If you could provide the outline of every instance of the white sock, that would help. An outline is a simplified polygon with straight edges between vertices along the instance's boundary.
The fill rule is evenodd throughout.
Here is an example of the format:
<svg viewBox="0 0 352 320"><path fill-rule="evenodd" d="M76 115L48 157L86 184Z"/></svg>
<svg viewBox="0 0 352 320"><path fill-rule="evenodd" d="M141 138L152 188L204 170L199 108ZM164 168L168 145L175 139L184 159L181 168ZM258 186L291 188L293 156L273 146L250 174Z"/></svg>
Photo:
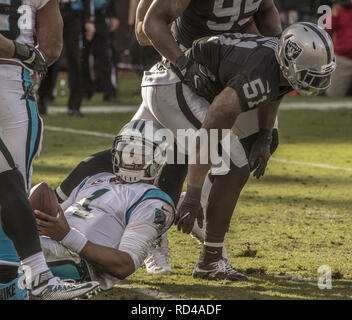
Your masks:
<svg viewBox="0 0 352 320"><path fill-rule="evenodd" d="M205 213L209 197L210 192L213 184L210 179L209 176L210 175L207 175L204 182L202 189L201 196L201 204L204 211L204 213Z"/></svg>
<svg viewBox="0 0 352 320"><path fill-rule="evenodd" d="M49 270L49 268L46 262L43 252L39 252L39 253L33 255L21 261L21 268L25 275L26 281L27 284L31 284L35 277L36 276L40 274Z"/></svg>

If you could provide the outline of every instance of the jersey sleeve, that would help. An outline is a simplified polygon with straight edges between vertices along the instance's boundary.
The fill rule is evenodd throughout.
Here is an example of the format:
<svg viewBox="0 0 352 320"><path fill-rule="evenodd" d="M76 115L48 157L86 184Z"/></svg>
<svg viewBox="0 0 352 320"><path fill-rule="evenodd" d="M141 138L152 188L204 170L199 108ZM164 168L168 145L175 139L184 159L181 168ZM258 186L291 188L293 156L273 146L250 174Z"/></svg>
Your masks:
<svg viewBox="0 0 352 320"><path fill-rule="evenodd" d="M243 113L244 112L260 107L279 98L280 86L279 78L280 79L279 67L276 61L272 59L272 55L265 54L261 51L258 51L258 53L251 56L248 60L245 67L242 71L231 78L226 82L225 86L233 88L237 93Z"/></svg>
<svg viewBox="0 0 352 320"><path fill-rule="evenodd" d="M35 8L38 10L42 9L48 2L49 4L49 1L56 1L54 0L35 0L34 3Z"/></svg>
<svg viewBox="0 0 352 320"><path fill-rule="evenodd" d="M174 208L169 204L163 201L156 199L149 199L139 204L134 210L131 216L121 239L119 247L119 250L128 253L134 262L136 271L140 267L147 256L150 248L154 241L172 226L174 219Z"/></svg>

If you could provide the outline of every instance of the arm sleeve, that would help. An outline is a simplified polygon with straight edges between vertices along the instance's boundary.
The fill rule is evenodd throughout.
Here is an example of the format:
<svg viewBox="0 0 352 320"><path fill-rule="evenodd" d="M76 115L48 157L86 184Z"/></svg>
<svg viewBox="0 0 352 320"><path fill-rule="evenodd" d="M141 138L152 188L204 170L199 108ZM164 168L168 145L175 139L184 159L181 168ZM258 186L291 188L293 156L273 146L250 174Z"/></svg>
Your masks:
<svg viewBox="0 0 352 320"><path fill-rule="evenodd" d="M94 22L95 17L94 0L82 0L83 2L84 17L84 21L86 22L91 21L89 22Z"/></svg>
<svg viewBox="0 0 352 320"><path fill-rule="evenodd" d="M120 241L119 250L128 253L134 262L135 266L136 271L143 263L148 254L150 248L154 241L172 226L174 219L174 210L168 203L155 199L150 199L139 204L133 212Z"/></svg>

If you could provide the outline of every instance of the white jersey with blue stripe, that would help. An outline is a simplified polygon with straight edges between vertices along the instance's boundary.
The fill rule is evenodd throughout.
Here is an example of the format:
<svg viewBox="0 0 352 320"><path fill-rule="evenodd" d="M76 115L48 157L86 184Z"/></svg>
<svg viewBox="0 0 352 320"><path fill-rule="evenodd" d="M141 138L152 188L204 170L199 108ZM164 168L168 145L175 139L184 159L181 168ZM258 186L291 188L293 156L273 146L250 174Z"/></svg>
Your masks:
<svg viewBox="0 0 352 320"><path fill-rule="evenodd" d="M66 217L70 227L79 230L93 243L127 252L131 257L135 264L136 269L142 265L150 247L157 238L171 227L174 220L174 206L170 197L155 186L143 183L125 184L116 181L115 176L109 173L102 173L87 178L77 187L73 190L69 198L62 205ZM96 278L104 288L108 288L117 281L107 274Z"/></svg>
<svg viewBox="0 0 352 320"><path fill-rule="evenodd" d="M0 33L7 38L11 40L15 40L21 43L30 45L34 45L34 37L36 25L36 21L37 11L43 8L50 0L0 0ZM9 60L13 60L19 62L19 60L13 59L6 59Z"/></svg>

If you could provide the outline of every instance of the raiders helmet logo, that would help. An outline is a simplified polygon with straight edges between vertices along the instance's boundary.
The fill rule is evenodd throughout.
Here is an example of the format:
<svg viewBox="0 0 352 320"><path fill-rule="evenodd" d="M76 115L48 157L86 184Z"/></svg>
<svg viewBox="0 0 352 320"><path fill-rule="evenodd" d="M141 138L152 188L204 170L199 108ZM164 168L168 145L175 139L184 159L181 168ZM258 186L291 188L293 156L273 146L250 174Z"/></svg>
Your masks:
<svg viewBox="0 0 352 320"><path fill-rule="evenodd" d="M297 44L290 40L289 40L286 45L285 50L285 55L287 60L291 61L295 60L299 57L303 50L304 49L300 48Z"/></svg>

